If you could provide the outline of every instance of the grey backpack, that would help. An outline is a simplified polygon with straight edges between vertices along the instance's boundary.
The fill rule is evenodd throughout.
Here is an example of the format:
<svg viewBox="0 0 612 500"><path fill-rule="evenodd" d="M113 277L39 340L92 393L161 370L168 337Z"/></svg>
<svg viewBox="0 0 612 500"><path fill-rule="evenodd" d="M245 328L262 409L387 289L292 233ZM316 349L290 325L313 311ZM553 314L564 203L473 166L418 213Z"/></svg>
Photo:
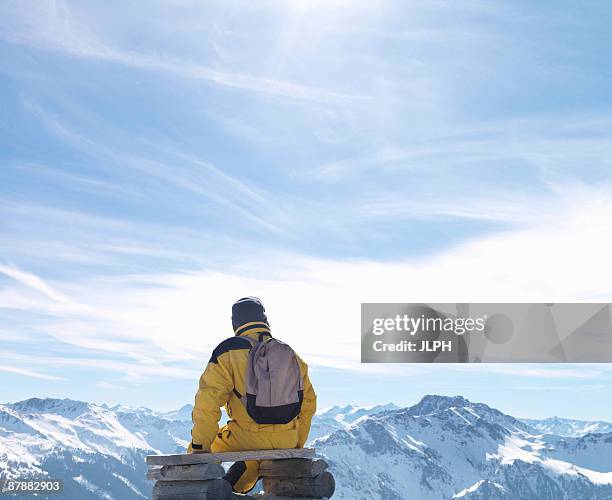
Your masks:
<svg viewBox="0 0 612 500"><path fill-rule="evenodd" d="M300 414L303 397L303 383L300 365L295 351L288 345L276 339L261 335L258 340L246 337L252 344L247 363L245 378L246 395L242 395L234 388L235 393L241 400L251 418L259 424L284 424L290 422Z"/></svg>

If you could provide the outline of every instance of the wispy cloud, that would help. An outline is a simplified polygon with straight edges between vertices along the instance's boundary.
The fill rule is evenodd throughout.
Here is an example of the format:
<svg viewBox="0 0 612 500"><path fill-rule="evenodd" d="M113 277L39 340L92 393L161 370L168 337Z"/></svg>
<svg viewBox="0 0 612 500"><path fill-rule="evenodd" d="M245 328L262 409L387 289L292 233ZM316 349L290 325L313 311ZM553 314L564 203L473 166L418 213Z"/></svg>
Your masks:
<svg viewBox="0 0 612 500"><path fill-rule="evenodd" d="M72 171L68 171L58 166L54 166L23 161L17 161L15 162L3 162L2 165L5 169L17 172L24 173L29 176L49 179L50 182L59 184L68 190L73 190L80 191L100 196L101 194L108 193L121 197L137 198L143 196L142 190L115 182L103 180Z"/></svg>
<svg viewBox="0 0 612 500"><path fill-rule="evenodd" d="M48 1L36 6L26 17L22 12L20 18L27 17L27 21L21 23L21 31L7 24L1 27L0 35L8 42L27 45L39 49L57 51L76 57L94 59L145 70L161 72L184 78L249 92L330 104L364 99L363 96L340 93L321 88L264 76L255 76L211 67L195 62L157 53L143 53L115 48L94 34L90 28L82 23L73 15L69 6L64 1Z"/></svg>
<svg viewBox="0 0 612 500"><path fill-rule="evenodd" d="M31 273L25 272L13 266L4 265L0 263L0 273L28 287L41 293L52 300L60 303L61 304L70 304L70 299L53 288L39 277Z"/></svg>
<svg viewBox="0 0 612 500"><path fill-rule="evenodd" d="M0 371L22 375L27 377L40 379L52 381L58 381L65 380L64 378L56 376L34 371L28 369L17 367L4 365L0 365Z"/></svg>
<svg viewBox="0 0 612 500"><path fill-rule="evenodd" d="M100 136L89 137L65 124L61 119L46 110L36 102L24 97L23 101L25 108L41 120L48 130L70 146L106 164L110 161L116 166L127 167L141 175L141 184L146 185L149 176L197 196L204 196L222 206L234 211L268 231L283 232L280 226L272 221L279 218L275 205L270 199L270 195L225 172L211 163L179 150L149 143L147 149L151 152L146 155L121 150L116 144L112 147L106 144ZM160 155L169 159L165 161L159 160Z"/></svg>
<svg viewBox="0 0 612 500"><path fill-rule="evenodd" d="M459 365L451 367L451 370L462 371L471 371L476 372L480 371L493 374L508 375L513 377L537 379L558 379L562 381L577 380L595 380L600 379L609 372L609 368L605 365L597 367L595 365L588 367L581 365L571 365L547 366L528 364L498 364L493 363L489 364Z"/></svg>
<svg viewBox="0 0 612 500"><path fill-rule="evenodd" d="M5 266L10 262L19 262L10 266L22 271L40 264L62 270L62 275L69 271L76 276L95 270L95 274L111 279L116 273L141 273L154 268L156 272L207 267L236 255L237 247L232 237L206 229L161 224L157 222L138 220L130 221L121 216L103 215L82 209L57 207L42 203L16 202L0 202L0 210L3 214L3 244L0 253L0 261ZM25 297L20 291L19 296Z"/></svg>
<svg viewBox="0 0 612 500"><path fill-rule="evenodd" d="M320 165L307 174L325 182L345 182L352 177L358 177L375 172L414 176L422 172L452 174L458 177L457 170L473 173L475 166L480 165L503 172L511 168L531 168L545 180L552 179L574 167L583 167L587 161L590 169L603 168L607 157L612 150L612 140L606 132L612 125L609 113L592 113L576 112L571 114L565 114L562 121L554 114L543 114L524 118L508 117L492 120L484 120L476 124L448 126L444 125L432 132L419 133L397 144L389 141L365 151L361 155L339 159Z"/></svg>
<svg viewBox="0 0 612 500"><path fill-rule="evenodd" d="M552 391L574 393L582 393L586 392L593 393L612 392L612 387L608 384L587 384L571 385L563 382L561 385L523 385L516 387L523 391L534 391L538 392L545 391Z"/></svg>
<svg viewBox="0 0 612 500"><path fill-rule="evenodd" d="M72 368L98 370L110 374L125 375L141 382L146 380L146 377L156 377L163 378L196 380L201 373L200 369L194 365L188 368L173 366L159 362L154 365L150 365L100 357L94 358L84 357L28 355L10 351L0 350L0 359L7 360L13 358L14 362L44 365L59 370L64 370ZM28 376L42 378L50 380L63 380L62 378L31 371L26 369L10 367L6 370Z"/></svg>
<svg viewBox="0 0 612 500"><path fill-rule="evenodd" d="M96 384L96 385L101 388L115 391L116 390L120 390L125 389L123 385L110 382L106 381L101 381Z"/></svg>
<svg viewBox="0 0 612 500"><path fill-rule="evenodd" d="M231 267L224 271L199 271L119 277L112 280L86 280L62 286L63 293L71 299L78 297L80 308L51 309L43 302L30 304L31 310L51 313L55 316L39 327L61 341L91 349L131 351L153 360L177 358L185 361L206 355L229 331L229 305L239 296L250 294L261 296L267 304L274 329L308 358L323 366L357 370L369 368L359 364L359 312L355 307L362 302L396 301L398 297L409 302L446 302L469 301L482 302L608 300L612 297L612 276L607 249L612 243L602 229L611 225L612 199L591 196L589 207L585 199L553 220L535 221L533 226L467 242L432 256L399 262L343 261L298 256L277 258L271 255L233 273ZM601 368L549 367L491 365L483 369L500 374L536 378L565 379L586 379L598 377ZM584 258L571 269L565 265L579 252ZM274 277L262 276L257 268L275 268ZM123 370L125 366L106 363L108 370ZM305 319L301 304L307 304L310 317ZM322 342L326 347L324 356L317 347ZM319 326L313 330L312 320Z"/></svg>
<svg viewBox="0 0 612 500"><path fill-rule="evenodd" d="M380 195L369 199L365 199L355 212L355 216L373 219L391 219L396 218L418 220L439 218L462 219L472 219L484 221L490 221L520 225L529 225L536 216L542 222L555 218L559 212L552 207L562 207L562 200L546 200L541 196L510 194L501 190L495 197L489 192L483 195L467 196L461 193L446 196L442 194L432 197L418 197L386 196Z"/></svg>

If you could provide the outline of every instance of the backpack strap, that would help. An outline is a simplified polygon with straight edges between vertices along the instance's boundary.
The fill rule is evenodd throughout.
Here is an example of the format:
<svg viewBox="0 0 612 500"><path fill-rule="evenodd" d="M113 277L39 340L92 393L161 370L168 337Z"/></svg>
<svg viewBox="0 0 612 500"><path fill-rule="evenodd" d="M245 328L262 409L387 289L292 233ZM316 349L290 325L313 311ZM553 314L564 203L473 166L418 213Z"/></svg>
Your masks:
<svg viewBox="0 0 612 500"><path fill-rule="evenodd" d="M257 340L249 336L239 336L249 341L253 347L259 343L267 340L272 338L271 334L267 332L261 332L257 334L258 336Z"/></svg>
<svg viewBox="0 0 612 500"><path fill-rule="evenodd" d="M266 340L264 337L272 338L271 334L267 332L262 332L258 334L258 338L256 339L248 336L242 337L248 340L251 344L251 349L260 343ZM247 401L246 396L241 394L238 390L234 387L232 391L236 396L243 404L246 408Z"/></svg>

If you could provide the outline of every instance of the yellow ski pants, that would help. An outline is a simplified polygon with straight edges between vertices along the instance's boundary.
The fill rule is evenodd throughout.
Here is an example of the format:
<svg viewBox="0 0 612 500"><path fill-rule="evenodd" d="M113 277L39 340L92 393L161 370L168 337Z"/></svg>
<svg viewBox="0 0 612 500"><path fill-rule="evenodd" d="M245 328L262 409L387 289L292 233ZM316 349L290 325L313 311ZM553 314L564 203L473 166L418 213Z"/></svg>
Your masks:
<svg viewBox="0 0 612 500"><path fill-rule="evenodd" d="M296 448L298 444L298 433L297 428L273 432L259 431L242 429L235 421L231 421L226 425L220 428L218 433L211 445L211 452L215 453L224 452L292 448ZM243 461L234 463L227 472L225 478L232 486L234 492L245 493L253 489L259 478L259 461Z"/></svg>

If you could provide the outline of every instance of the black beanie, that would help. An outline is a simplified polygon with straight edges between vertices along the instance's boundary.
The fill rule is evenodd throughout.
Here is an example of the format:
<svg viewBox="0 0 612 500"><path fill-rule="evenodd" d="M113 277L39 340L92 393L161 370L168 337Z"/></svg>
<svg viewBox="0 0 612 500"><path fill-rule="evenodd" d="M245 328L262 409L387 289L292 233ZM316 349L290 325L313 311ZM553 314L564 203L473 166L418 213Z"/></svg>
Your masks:
<svg viewBox="0 0 612 500"><path fill-rule="evenodd" d="M234 330L247 323L254 322L263 322L267 324L267 318L263 304L257 297L245 297L235 302L232 307L232 323Z"/></svg>

